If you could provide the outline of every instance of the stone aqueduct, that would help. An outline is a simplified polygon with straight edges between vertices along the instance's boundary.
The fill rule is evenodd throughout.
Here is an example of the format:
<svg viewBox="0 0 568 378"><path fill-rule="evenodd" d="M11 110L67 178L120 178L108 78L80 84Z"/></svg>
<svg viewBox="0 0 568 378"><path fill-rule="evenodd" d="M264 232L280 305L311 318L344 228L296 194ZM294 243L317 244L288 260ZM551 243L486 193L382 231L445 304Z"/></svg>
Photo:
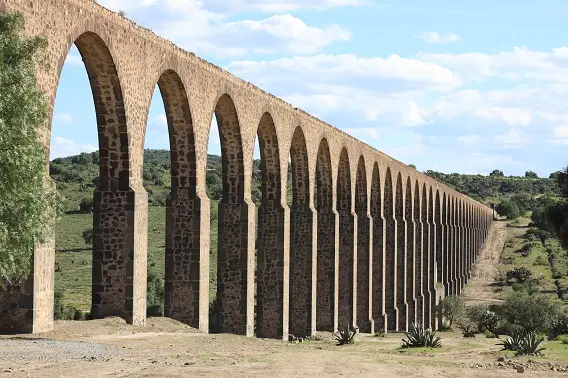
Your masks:
<svg viewBox="0 0 568 378"><path fill-rule="evenodd" d="M166 111L170 136L172 188L167 207L166 234L166 315L206 331L209 327L209 200L206 195L205 173L211 118L216 115L222 148L224 192L219 208L219 232L216 328L222 332L276 338L312 334L317 330L334 331L339 325L356 324L363 333L374 329L405 330L411 320L436 327L433 307L443 296L460 292L468 279L493 217L491 210L277 98L180 48L89 0L0 0L0 11L20 11L27 17L26 33L48 37L48 70L39 72L38 81L53 106L60 73L72 43L77 45L88 73L96 111L100 152L100 187L95 191L92 296L92 315L98 317L117 315L136 325L145 324L147 252L147 195L142 184L143 149L148 110L155 85L159 86ZM24 284L0 291L0 330L15 329L26 332L41 332L53 328L54 242L35 248L33 273ZM254 141L258 136L261 153L262 203L258 210L258 235L255 230L256 210L250 193ZM286 200L288 159L292 162L293 205L289 207ZM49 148L50 134L47 127L42 139ZM255 278L255 253L258 260Z"/></svg>

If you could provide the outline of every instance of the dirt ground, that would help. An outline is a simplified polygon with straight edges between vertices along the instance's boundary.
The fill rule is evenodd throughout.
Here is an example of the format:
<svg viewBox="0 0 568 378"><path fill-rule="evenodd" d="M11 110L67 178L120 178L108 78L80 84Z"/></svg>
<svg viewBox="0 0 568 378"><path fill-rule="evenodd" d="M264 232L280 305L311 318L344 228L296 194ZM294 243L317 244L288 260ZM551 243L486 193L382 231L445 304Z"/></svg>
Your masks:
<svg viewBox="0 0 568 378"><path fill-rule="evenodd" d="M357 335L356 344L339 347L333 342L331 334L320 334L321 340L298 343L251 338L241 336L204 334L172 320L163 318L150 318L146 328L130 326L117 317L86 322L57 322L54 331L39 335L0 336L0 377L156 377L219 376L244 377L256 376L267 377L339 376L408 377L504 377L518 375L517 369L524 370L530 377L568 376L568 359L526 358L512 357L501 352L496 340L479 335L473 339L463 339L459 333L441 333L443 347L439 349L400 349L400 340L404 334L390 334L385 337L374 337L370 335ZM502 249L506 231L501 222L496 222L466 293L470 301L491 300L489 285L493 278L493 271Z"/></svg>

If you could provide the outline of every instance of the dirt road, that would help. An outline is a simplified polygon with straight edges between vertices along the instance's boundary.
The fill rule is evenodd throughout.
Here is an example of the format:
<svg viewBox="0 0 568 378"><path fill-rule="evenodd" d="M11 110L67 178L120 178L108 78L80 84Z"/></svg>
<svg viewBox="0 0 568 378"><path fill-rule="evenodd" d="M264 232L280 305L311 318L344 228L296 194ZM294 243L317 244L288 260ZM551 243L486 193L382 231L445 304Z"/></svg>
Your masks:
<svg viewBox="0 0 568 378"><path fill-rule="evenodd" d="M473 272L471 278L462 292L462 295L468 303L484 303L488 304L501 302L501 300L495 298L495 293L494 288L495 278L498 272L498 267L501 254L503 250L507 235L506 224L504 221L496 221L493 224L489 235L482 250L479 255Z"/></svg>

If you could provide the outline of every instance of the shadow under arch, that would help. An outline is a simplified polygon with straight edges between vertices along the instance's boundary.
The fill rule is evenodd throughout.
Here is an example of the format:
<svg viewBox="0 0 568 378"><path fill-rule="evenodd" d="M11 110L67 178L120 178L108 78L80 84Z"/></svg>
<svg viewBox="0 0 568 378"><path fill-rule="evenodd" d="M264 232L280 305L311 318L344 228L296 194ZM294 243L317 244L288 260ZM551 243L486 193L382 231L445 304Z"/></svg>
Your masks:
<svg viewBox="0 0 568 378"><path fill-rule="evenodd" d="M448 272L448 265L449 251L448 246L449 242L448 225L448 195L444 192L441 198L441 230L442 236L440 237L443 249L441 259L441 261L438 261L439 276L442 284L444 288L444 295L445 297L449 295L448 280L449 277Z"/></svg>
<svg viewBox="0 0 568 378"><path fill-rule="evenodd" d="M430 233L431 223L429 207L431 206L431 199L429 202L428 193L428 188L425 182L422 187L421 216L421 220L423 224L422 243L422 281L423 303L423 317L424 321L423 325L426 327L430 326L432 313L431 302L431 295L432 297L431 289L429 285L430 275L430 241L431 235Z"/></svg>
<svg viewBox="0 0 568 378"><path fill-rule="evenodd" d="M322 138L319 145L316 166L315 198L317 213L317 264L316 315L316 330L321 331L335 332L337 327L337 311L336 307L337 287L335 278L337 269L336 262L336 238L337 234L336 223L337 214L333 206L333 186L331 157L328 143L326 139Z"/></svg>
<svg viewBox="0 0 568 378"><path fill-rule="evenodd" d="M253 335L254 317L253 289L254 285L254 266L253 251L249 250L249 242L250 234L248 225L250 216L249 205L245 202L244 189L244 160L239 118L232 98L225 92L217 99L214 110L218 128L221 149L223 194L218 206L218 238L216 298L214 304L214 314L210 328L212 332L221 332L245 335Z"/></svg>
<svg viewBox="0 0 568 378"><path fill-rule="evenodd" d="M429 269L428 276L429 300L430 300L428 305L430 309L430 321L428 326L435 329L436 316L435 315L434 310L437 298L437 294L435 285L436 283L436 256L437 234L436 229L437 225L435 212L437 207L438 207L435 202L435 195L431 185L428 192L428 212L429 234L429 244L428 265Z"/></svg>
<svg viewBox="0 0 568 378"><path fill-rule="evenodd" d="M385 282L385 246L384 242L385 238L385 231L383 213L383 205L381 189L381 179L377 161L373 166L371 188L371 198L370 209L373 225L372 243L371 286L371 299L373 330L375 332L381 329L386 330L385 320L386 320L384 304L385 292L384 294Z"/></svg>
<svg viewBox="0 0 568 378"><path fill-rule="evenodd" d="M436 248L434 257L435 261L434 281L434 285L437 285L436 290L437 294L436 303L440 303L439 302L444 291L439 292L438 287L443 284L443 272L442 268L443 264L443 253L444 255L443 241L444 233L443 235L442 212L442 201L440 196L440 192L437 188L435 195L435 201L434 218L436 233Z"/></svg>
<svg viewBox="0 0 568 378"><path fill-rule="evenodd" d="M292 202L290 220L290 311L289 317L291 334L301 337L309 336L315 333L315 292L313 284L315 277L313 273L313 264L315 264L315 247L313 240L315 214L310 206L310 183L307 148L302 128L298 125L294 132L290 149L292 180Z"/></svg>
<svg viewBox="0 0 568 378"><path fill-rule="evenodd" d="M406 289L407 319L406 325L416 322L416 304L415 281L415 238L416 228L413 213L413 197L412 186L410 177L407 177L406 183L405 200L405 212L406 234L406 254L405 285Z"/></svg>
<svg viewBox="0 0 568 378"><path fill-rule="evenodd" d="M390 166L386 171L385 177L383 206L385 223L385 307L387 330L396 332L398 315L396 308L396 295L395 297L397 271L396 273L396 252L397 248L396 227L396 223L394 211L395 206L394 201L392 178Z"/></svg>
<svg viewBox="0 0 568 378"><path fill-rule="evenodd" d="M406 274L406 256L407 252L406 237L405 205L404 200L403 185L402 174L398 172L396 181L395 208L396 234L397 245L396 252L396 269L395 303L397 314L397 321L396 330L401 331L406 330L407 311L408 312L405 286Z"/></svg>
<svg viewBox="0 0 568 378"><path fill-rule="evenodd" d="M349 157L346 148L343 148L340 155L337 180L337 210L339 217L339 270L338 293L338 327L354 326L355 321L354 275L354 258L355 240L354 235L355 217L352 211L351 175Z"/></svg>
<svg viewBox="0 0 568 378"><path fill-rule="evenodd" d="M260 167L262 180L261 185L262 196L260 205L258 209L257 256L257 288L256 311L256 336L263 338L281 338L288 335L288 323L284 321L284 313L288 318L288 303L286 303L288 287L284 287L290 282L285 276L284 235L285 212L282 203L282 183L280 165L280 155L277 134L272 116L267 112L262 115L257 132L259 143L261 160Z"/></svg>
<svg viewBox="0 0 568 378"><path fill-rule="evenodd" d="M422 200L419 181L416 179L414 187L413 202L414 200L413 211L413 216L415 223L415 255L414 259L415 267L415 277L414 281L416 302L415 306L416 318L416 323L422 325L424 324L424 304L423 281L423 249L424 227L424 223L422 217L422 205L421 207Z"/></svg>
<svg viewBox="0 0 568 378"><path fill-rule="evenodd" d="M356 312L357 316L356 323L359 328L360 332L370 333L372 329L371 298L370 288L371 252L370 238L372 229L371 218L369 215L369 202L367 188L367 174L364 157L360 156L357 167L356 176L355 201L355 210L357 218L357 273Z"/></svg>

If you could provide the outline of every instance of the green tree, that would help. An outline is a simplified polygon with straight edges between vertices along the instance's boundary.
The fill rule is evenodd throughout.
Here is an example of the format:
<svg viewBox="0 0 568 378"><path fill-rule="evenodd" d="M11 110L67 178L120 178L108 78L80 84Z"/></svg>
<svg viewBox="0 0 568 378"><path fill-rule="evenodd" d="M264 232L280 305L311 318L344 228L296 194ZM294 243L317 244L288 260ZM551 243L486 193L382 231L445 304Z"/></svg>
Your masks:
<svg viewBox="0 0 568 378"><path fill-rule="evenodd" d="M503 171L496 169L492 171L489 175L489 176L496 177L504 177L504 175Z"/></svg>
<svg viewBox="0 0 568 378"><path fill-rule="evenodd" d="M497 205L496 208L497 213L508 218L509 219L515 219L521 216L521 210L518 205L516 201L510 200L504 200L504 201Z"/></svg>
<svg viewBox="0 0 568 378"><path fill-rule="evenodd" d="M522 291L518 291L509 295L501 309L504 318L511 324L523 327L526 331L544 332L548 332L552 326L553 322L562 314L562 303L554 299L550 296L541 294L529 294Z"/></svg>
<svg viewBox="0 0 568 378"><path fill-rule="evenodd" d="M461 318L465 315L466 311L465 303L462 297L458 296L448 296L443 299L437 306L438 316L442 324L443 328L450 329L455 321Z"/></svg>
<svg viewBox="0 0 568 378"><path fill-rule="evenodd" d="M0 282L7 283L18 281L29 274L33 246L37 243L43 241L47 230L52 227L49 215L55 215L55 190L49 190L44 178L46 159L45 151L38 138L38 127L46 125L48 109L43 93L38 89L35 73L46 45L45 39L37 37L23 37L23 32L25 20L22 14L8 13L0 15L0 214Z"/></svg>
<svg viewBox="0 0 568 378"><path fill-rule="evenodd" d="M537 179L539 178L537 174L533 171L527 171L525 174L525 178Z"/></svg>

